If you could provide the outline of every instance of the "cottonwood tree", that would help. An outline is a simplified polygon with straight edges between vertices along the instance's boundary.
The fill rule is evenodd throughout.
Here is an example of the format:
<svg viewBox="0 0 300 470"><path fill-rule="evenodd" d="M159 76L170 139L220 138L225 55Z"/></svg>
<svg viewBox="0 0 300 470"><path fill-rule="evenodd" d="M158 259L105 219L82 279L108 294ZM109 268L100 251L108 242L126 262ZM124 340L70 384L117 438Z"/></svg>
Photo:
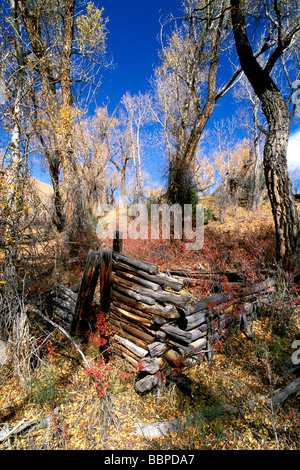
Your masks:
<svg viewBox="0 0 300 470"><path fill-rule="evenodd" d="M161 37L164 38L164 28L171 23L171 32L162 43L161 64L156 70L154 82L161 116L159 119L166 134L166 144L169 163L168 186L167 197L171 203L189 203L193 190L193 165L198 144L206 124L212 114L217 102L232 85L238 74L234 72L228 79L225 84L219 85L219 69L222 50L229 46L228 39L231 31L229 5L228 1L219 1L187 0L183 2L183 18L169 18L163 25Z"/></svg>
<svg viewBox="0 0 300 470"><path fill-rule="evenodd" d="M39 101L39 110L43 109L44 119L50 131L48 135L48 143L50 138L52 144L50 148L43 141L43 134L40 128L39 133L41 144L49 161L49 169L54 189L56 213L59 227L76 227L76 231L84 228L85 213L80 182L78 175L78 163L74 150L73 136L76 120L78 116L78 109L75 105L75 86L84 79L78 70L82 64L82 58L91 59L93 54L103 55L105 52L106 24L101 11L89 3L87 14L78 15L75 20L75 0L64 0L60 1L40 0L33 4L28 0L17 0L17 7L25 29L24 38L27 42L27 61L33 69L38 80L38 85L35 89L40 92ZM64 215L61 210L62 204L59 189L59 173L61 167L63 174L63 192L65 196Z"/></svg>
<svg viewBox="0 0 300 470"><path fill-rule="evenodd" d="M235 43L241 66L258 97L267 122L263 159L265 178L272 209L275 226L276 238L276 250L277 260L288 268L296 254L299 229L297 209L293 198L287 166L286 152L290 131L291 119L296 109L296 100L292 100L295 90L292 86L299 82L291 78L288 73L287 81L291 87L288 96L284 96L280 89L280 83L276 83L274 72L275 66L287 51L295 52L297 58L297 50L299 46L300 24L300 6L298 1L284 2L279 0L258 2L254 10L249 10L248 5L239 0L230 0L231 14ZM267 57L262 66L258 61L250 41L249 26L247 30L247 23L254 24L250 21L254 16L259 20L259 24L266 32L266 38L262 49L267 52Z"/></svg>
<svg viewBox="0 0 300 470"><path fill-rule="evenodd" d="M110 177L109 170L111 137L118 122L114 116L109 116L107 108L97 108L94 112L93 116L80 119L75 128L74 137L74 147L78 160L78 170L81 181L84 205L90 217L95 216L98 204L107 202L106 197Z"/></svg>

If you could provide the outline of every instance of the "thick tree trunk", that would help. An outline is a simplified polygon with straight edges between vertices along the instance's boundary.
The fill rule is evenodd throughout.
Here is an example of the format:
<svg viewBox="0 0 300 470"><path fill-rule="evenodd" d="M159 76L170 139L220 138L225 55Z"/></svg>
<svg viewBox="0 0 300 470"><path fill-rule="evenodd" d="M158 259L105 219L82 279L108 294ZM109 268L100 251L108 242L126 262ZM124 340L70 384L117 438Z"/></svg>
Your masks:
<svg viewBox="0 0 300 470"><path fill-rule="evenodd" d="M268 128L264 150L264 172L275 225L276 239L276 251L277 261L282 264L285 268L289 268L296 253L298 233L298 217L297 210L292 193L290 180L288 172L286 154L289 135L291 118L287 104L270 75L268 70L262 68L254 56L247 34L245 17L242 5L240 0L231 0L231 13L235 42L241 66L261 103L262 109L268 123Z"/></svg>
<svg viewBox="0 0 300 470"><path fill-rule="evenodd" d="M297 210L292 193L290 180L288 172L286 154L288 141L290 130L290 117L285 100L280 93L273 92L267 95L268 103L268 114L269 118L268 123L268 132L265 143L263 159L265 178L272 209L275 226L276 240L276 249L277 261L282 262L287 268L291 264L297 248L298 224L298 217ZM266 100L265 95L262 99Z"/></svg>

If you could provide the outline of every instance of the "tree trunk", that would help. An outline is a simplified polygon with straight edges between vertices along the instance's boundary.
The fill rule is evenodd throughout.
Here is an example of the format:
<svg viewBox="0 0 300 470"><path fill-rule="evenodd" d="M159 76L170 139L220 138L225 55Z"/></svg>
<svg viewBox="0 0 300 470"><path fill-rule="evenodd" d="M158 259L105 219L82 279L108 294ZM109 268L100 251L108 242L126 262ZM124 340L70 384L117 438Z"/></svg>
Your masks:
<svg viewBox="0 0 300 470"><path fill-rule="evenodd" d="M240 0L231 0L231 13L235 42L241 66L261 103L262 109L268 124L263 160L265 177L275 225L276 239L276 259L288 270L296 253L298 232L298 217L297 210L292 193L290 180L288 172L286 154L289 135L291 118L287 103L271 77L268 70L262 68L253 53L247 34L245 17L242 5Z"/></svg>

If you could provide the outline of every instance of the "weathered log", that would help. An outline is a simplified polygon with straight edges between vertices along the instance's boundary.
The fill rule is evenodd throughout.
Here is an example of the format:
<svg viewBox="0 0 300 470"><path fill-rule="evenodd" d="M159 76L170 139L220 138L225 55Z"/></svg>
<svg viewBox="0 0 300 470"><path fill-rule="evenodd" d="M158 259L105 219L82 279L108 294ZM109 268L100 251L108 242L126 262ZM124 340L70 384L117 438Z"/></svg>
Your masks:
<svg viewBox="0 0 300 470"><path fill-rule="evenodd" d="M156 333L156 329L152 327L152 325L149 326L136 323L136 321L132 321L132 319L128 317L126 318L118 312L114 306L112 306L111 309L111 314L112 314L115 321L119 321L121 325L126 324L130 325L140 331L143 331L154 337Z"/></svg>
<svg viewBox="0 0 300 470"><path fill-rule="evenodd" d="M131 305L125 304L124 302L120 302L113 294L112 298L113 298L112 306L115 307L123 309L139 317L142 317L147 320L151 322L152 322L152 314L140 309L136 308Z"/></svg>
<svg viewBox="0 0 300 470"><path fill-rule="evenodd" d="M162 355L166 352L167 348L166 344L163 343L159 341L157 341L148 345L148 350L151 357L161 356Z"/></svg>
<svg viewBox="0 0 300 470"><path fill-rule="evenodd" d="M148 305L153 305L156 303L154 299L154 298L148 296L133 290L124 287L119 285L115 284L114 288L119 292L122 294L135 300L138 302L141 302Z"/></svg>
<svg viewBox="0 0 300 470"><path fill-rule="evenodd" d="M132 258L120 253L117 253L113 252L113 258L115 261L119 261L123 263L145 272L149 274L154 274L155 276L158 272L158 266L152 263L147 262L139 260Z"/></svg>
<svg viewBox="0 0 300 470"><path fill-rule="evenodd" d="M71 327L73 320L74 313L76 304L77 294L73 292L65 286L61 284L59 284L52 289L47 297L46 302L46 309L49 316L53 318L57 321L69 332L71 331Z"/></svg>
<svg viewBox="0 0 300 470"><path fill-rule="evenodd" d="M113 310L113 311L119 315L121 319L123 318L127 319L133 323L137 323L147 327L151 327L153 324L153 322L142 316L139 316L119 307L115 306L114 305Z"/></svg>
<svg viewBox="0 0 300 470"><path fill-rule="evenodd" d="M137 367L137 366L140 360L141 359L137 356L131 351L121 344L119 343L112 343L111 345L111 349L110 353L112 354L116 354L124 359L125 359L127 364L129 363L136 371ZM129 357L133 361L127 361Z"/></svg>
<svg viewBox="0 0 300 470"><path fill-rule="evenodd" d="M121 336L115 334L114 336L114 340L120 343L135 354L137 356L140 358L144 358L148 353L148 351L138 346L134 343L133 342L121 337Z"/></svg>
<svg viewBox="0 0 300 470"><path fill-rule="evenodd" d="M98 279L100 270L100 253L93 250L89 250L89 252L85 268L81 282L76 303L71 329L71 331L74 335L77 332L79 324L82 320L89 322L89 316L90 314L89 309L92 302L94 293Z"/></svg>
<svg viewBox="0 0 300 470"><path fill-rule="evenodd" d="M168 287L177 292L181 290L184 284L184 283L173 278L163 273L154 274L150 274L146 272L127 265L118 261L114 263L114 270L124 273L128 272L128 273L132 274L140 279L145 279L151 282L159 285L163 287Z"/></svg>
<svg viewBox="0 0 300 470"><path fill-rule="evenodd" d="M170 336L175 338L188 344L190 343L192 338L192 334L184 330L181 330L179 327L167 324L162 326L161 329L165 332Z"/></svg>
<svg viewBox="0 0 300 470"><path fill-rule="evenodd" d="M168 339L166 342L171 345L177 347L180 352L180 353L185 355L192 356L198 354L200 350L204 349L207 344L207 340L205 336L204 338L200 338L192 343L187 344L183 344L180 342L176 341L172 339Z"/></svg>
<svg viewBox="0 0 300 470"><path fill-rule="evenodd" d="M193 314L197 312L205 310L209 308L213 308L220 304L224 304L234 299L238 300L239 298L243 300L252 296L258 293L265 293L270 292L276 283L275 279L269 279L250 287L243 289L239 292L234 292L226 294L224 293L216 294L205 299L203 299L197 302L196 307L194 311L190 313L186 312L186 315Z"/></svg>
<svg viewBox="0 0 300 470"><path fill-rule="evenodd" d="M158 383L159 378L157 374L153 374L155 375L148 375L139 380L135 383L135 387L136 391L142 393L152 390Z"/></svg>
<svg viewBox="0 0 300 470"><path fill-rule="evenodd" d="M192 342L199 338L203 337L207 335L208 326L206 323L205 326L206 327L204 331L201 331L200 328L195 328L194 330L190 330L189 333L191 333L191 342Z"/></svg>
<svg viewBox="0 0 300 470"><path fill-rule="evenodd" d="M163 356L168 362L173 363L181 357L181 354L177 351L171 348L163 355Z"/></svg>
<svg viewBox="0 0 300 470"><path fill-rule="evenodd" d="M290 395L300 391L300 378L297 378L292 382L275 394L273 398L273 403L278 404L283 403Z"/></svg>
<svg viewBox="0 0 300 470"><path fill-rule="evenodd" d="M191 294L187 293L181 295L162 290L158 291L154 291L145 288L135 287L134 290L138 293L149 297L154 299L159 302L172 304L183 309L186 313L186 311L194 311L197 301Z"/></svg>
<svg viewBox="0 0 300 470"><path fill-rule="evenodd" d="M167 362L165 361L163 357L152 357L146 356L148 357L143 358L140 363L140 372L143 372L151 374L155 374L160 370L161 370L167 366Z"/></svg>
<svg viewBox="0 0 300 470"><path fill-rule="evenodd" d="M130 333L126 331L122 328L120 328L116 325L112 324L113 325L116 332L116 334L129 340L138 346L146 350L148 350L147 349L149 342L150 341L145 341L141 339L136 336L131 335Z"/></svg>
<svg viewBox="0 0 300 470"><path fill-rule="evenodd" d="M136 285L145 286L143 287L149 288L153 290L157 290L160 288L159 284L154 283L154 282L144 279L133 274L124 272L117 269L116 271L115 269L114 276L115 282L121 282L125 280L129 286Z"/></svg>
<svg viewBox="0 0 300 470"><path fill-rule="evenodd" d="M120 292L114 290L112 296L112 300L116 299L120 302L133 307L139 310L141 310L147 313L161 316L167 319L175 319L180 317L180 314L174 305L160 305L155 302L152 306L145 304L127 296Z"/></svg>
<svg viewBox="0 0 300 470"><path fill-rule="evenodd" d="M178 325L179 325L181 329L189 331L190 330L194 329L202 324L207 322L207 312L203 311L200 311L186 317L180 318L180 321L178 321Z"/></svg>
<svg viewBox="0 0 300 470"><path fill-rule="evenodd" d="M149 329L146 330L137 326L126 321L120 321L120 319L113 314L115 312L112 312L111 318L111 322L110 322L113 328L115 328L114 327L119 329L119 331L123 331L128 333L134 338L138 338L142 340L148 344L154 341L155 336L155 332L153 335L149 330Z"/></svg>

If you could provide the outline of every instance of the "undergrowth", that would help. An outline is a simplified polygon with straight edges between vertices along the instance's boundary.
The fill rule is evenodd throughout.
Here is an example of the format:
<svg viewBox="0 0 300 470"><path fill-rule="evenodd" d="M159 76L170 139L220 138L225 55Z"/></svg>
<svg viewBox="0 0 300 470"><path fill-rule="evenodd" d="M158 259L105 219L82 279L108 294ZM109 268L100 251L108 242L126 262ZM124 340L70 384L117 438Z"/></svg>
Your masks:
<svg viewBox="0 0 300 470"><path fill-rule="evenodd" d="M137 372L118 357L103 358L101 350L108 338L100 315L90 342L86 343L76 338L91 366L83 364L72 344L55 328L45 335L42 324L31 325L35 348L29 352L30 376L25 384L20 384L14 371L15 363L8 350L7 361L0 366L0 436L17 424L37 420L35 425L0 442L0 449L69 449L180 450L240 450L245 449L260 450L300 450L300 416L299 395L293 394L281 405L272 404L272 398L277 391L299 376L299 368L292 362L294 341L300 338L299 308L300 296L299 286L293 282L293 276L288 276L276 268L273 249L274 245L273 231L264 224L250 230L248 226L224 230L220 227L208 224L205 233L205 244L200 253L187 253L181 241L133 241L124 244L124 253L159 264L160 269L174 266L196 270L238 271L246 282L253 283L265 278L264 269L271 270L277 281L277 288L260 309L254 324L255 335L252 342L241 330L225 338L209 362L204 361L188 368L178 363L178 373L185 373L195 384L190 395L186 397L172 382L165 379L158 399L156 388L146 394L136 394L134 387ZM138 434L136 424L170 420L193 415L190 426L170 435L149 439ZM65 265L60 268L65 281L73 282L82 270L82 265L69 266L67 274ZM205 296L211 294L211 284L202 279L190 288L196 295ZM230 408L224 413L224 406Z"/></svg>

